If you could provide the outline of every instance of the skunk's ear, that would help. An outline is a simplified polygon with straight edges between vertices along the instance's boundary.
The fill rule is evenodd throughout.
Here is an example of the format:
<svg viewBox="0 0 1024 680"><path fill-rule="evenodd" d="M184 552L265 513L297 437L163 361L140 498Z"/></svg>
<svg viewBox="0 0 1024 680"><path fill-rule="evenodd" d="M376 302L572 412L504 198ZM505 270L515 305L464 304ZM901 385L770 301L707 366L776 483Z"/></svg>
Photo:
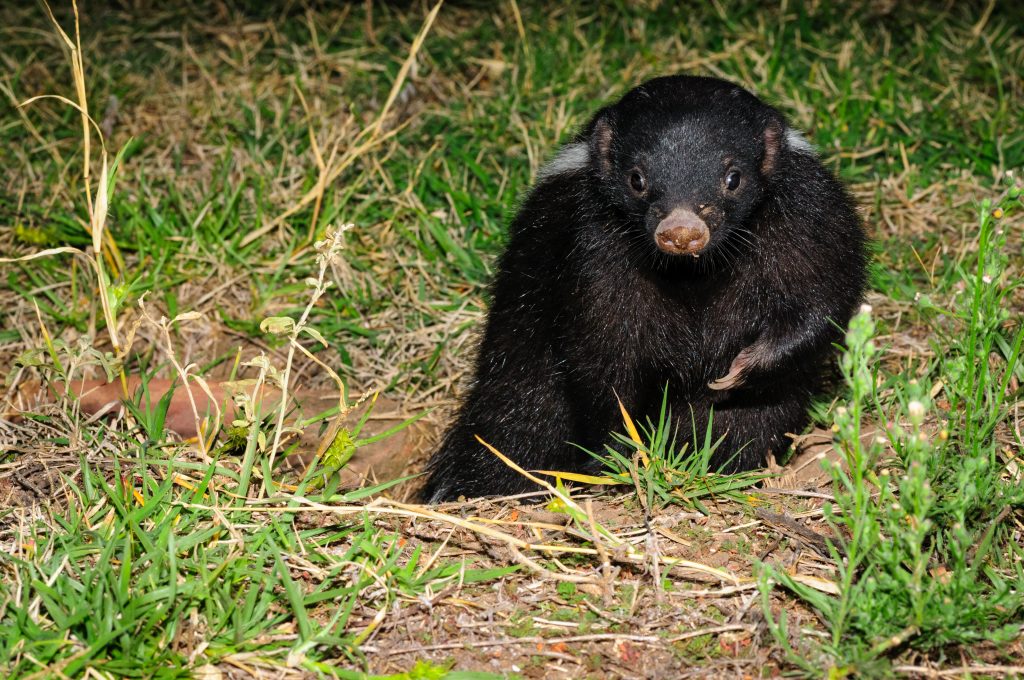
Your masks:
<svg viewBox="0 0 1024 680"><path fill-rule="evenodd" d="M594 166L602 177L607 177L611 174L612 166L612 160L611 149L614 137L613 116L610 110L604 109L595 117L590 127L589 140L590 157Z"/></svg>
<svg viewBox="0 0 1024 680"><path fill-rule="evenodd" d="M783 141L784 133L784 127L781 120L773 116L766 125L762 134L762 139L764 147L761 164L761 172L763 176L770 176L777 167Z"/></svg>

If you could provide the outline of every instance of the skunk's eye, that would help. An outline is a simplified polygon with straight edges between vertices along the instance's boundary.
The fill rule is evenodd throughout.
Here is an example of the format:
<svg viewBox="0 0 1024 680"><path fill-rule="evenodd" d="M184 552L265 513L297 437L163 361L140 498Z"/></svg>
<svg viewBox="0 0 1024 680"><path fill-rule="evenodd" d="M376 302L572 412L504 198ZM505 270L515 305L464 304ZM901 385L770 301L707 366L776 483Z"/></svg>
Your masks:
<svg viewBox="0 0 1024 680"><path fill-rule="evenodd" d="M629 182L631 188L637 195L641 195L646 191L647 185L644 175L638 170L633 170L630 175Z"/></svg>
<svg viewBox="0 0 1024 680"><path fill-rule="evenodd" d="M726 174L724 182L726 190L731 191L736 190L740 183L741 178L741 174L738 170L732 169Z"/></svg>

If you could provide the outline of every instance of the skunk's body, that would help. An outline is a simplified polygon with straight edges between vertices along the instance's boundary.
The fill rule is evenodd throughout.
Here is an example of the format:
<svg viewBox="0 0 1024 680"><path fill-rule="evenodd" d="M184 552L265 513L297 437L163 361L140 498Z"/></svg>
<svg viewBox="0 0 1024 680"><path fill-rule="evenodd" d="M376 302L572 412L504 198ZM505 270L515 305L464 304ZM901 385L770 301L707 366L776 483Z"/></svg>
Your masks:
<svg viewBox="0 0 1024 680"><path fill-rule="evenodd" d="M595 461L569 442L597 452L622 423L615 395L636 419L657 414L665 385L681 442L695 431L701 442L713 406L713 437L726 436L713 461L737 470L762 466L769 451L780 453L789 445L785 433L801 430L824 364L862 298L866 265L864 236L852 201L804 139L787 126L781 114L738 87L716 79L679 76L652 80L596 114L586 129L547 166L511 225L509 245L500 259L472 388L432 461L424 495L430 501L525 491L532 485L476 442L476 434L527 469L595 471Z"/></svg>

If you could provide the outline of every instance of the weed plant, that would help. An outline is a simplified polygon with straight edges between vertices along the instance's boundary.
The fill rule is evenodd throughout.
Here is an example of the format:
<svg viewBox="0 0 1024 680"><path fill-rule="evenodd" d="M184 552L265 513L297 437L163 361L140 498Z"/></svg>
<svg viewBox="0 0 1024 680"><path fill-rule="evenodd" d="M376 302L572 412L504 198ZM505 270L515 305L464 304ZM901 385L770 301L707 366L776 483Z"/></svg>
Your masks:
<svg viewBox="0 0 1024 680"><path fill-rule="evenodd" d="M839 596L830 597L794 581L786 571L764 564L759 579L765 614L776 640L786 649L789 659L812 676L820 674L822 656L836 673L866 676L891 674L890 655L905 648L930 652L982 642L1005 643L1020 636L1024 611L1024 552L1007 517L1024 503L1024 488L1018 467L1010 467L995 435L996 424L1004 417L1010 382L1018 369L1024 326L1006 311L1006 299L1021 282L1007 278L1007 234L999 225L1009 212L1021 209L1019 187L1013 187L996 202L981 202L975 263L962 269L964 284L960 311L940 310L925 301L939 316L953 319L955 328L930 371L915 379L882 376L877 368L876 326L866 305L850 324L841 365L851 395L847 403L836 408L833 430L847 466L829 466L835 485L835 503L826 506L826 517L840 539L830 550L838 576ZM828 641L792 646L785 614L774 617L769 596L772 582L780 583L816 609L829 631ZM868 419L885 425L876 437L865 437ZM939 411L933 399L943 394L947 405Z"/></svg>

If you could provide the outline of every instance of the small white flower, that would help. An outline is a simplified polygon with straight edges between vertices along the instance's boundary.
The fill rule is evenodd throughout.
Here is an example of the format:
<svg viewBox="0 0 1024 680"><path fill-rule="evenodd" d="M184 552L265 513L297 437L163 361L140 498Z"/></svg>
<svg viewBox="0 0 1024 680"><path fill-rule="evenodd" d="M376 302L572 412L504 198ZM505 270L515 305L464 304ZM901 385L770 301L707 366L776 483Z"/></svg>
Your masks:
<svg viewBox="0 0 1024 680"><path fill-rule="evenodd" d="M920 401L916 400L912 400L908 405L908 413L911 421L918 424L923 421L925 410L924 404Z"/></svg>

